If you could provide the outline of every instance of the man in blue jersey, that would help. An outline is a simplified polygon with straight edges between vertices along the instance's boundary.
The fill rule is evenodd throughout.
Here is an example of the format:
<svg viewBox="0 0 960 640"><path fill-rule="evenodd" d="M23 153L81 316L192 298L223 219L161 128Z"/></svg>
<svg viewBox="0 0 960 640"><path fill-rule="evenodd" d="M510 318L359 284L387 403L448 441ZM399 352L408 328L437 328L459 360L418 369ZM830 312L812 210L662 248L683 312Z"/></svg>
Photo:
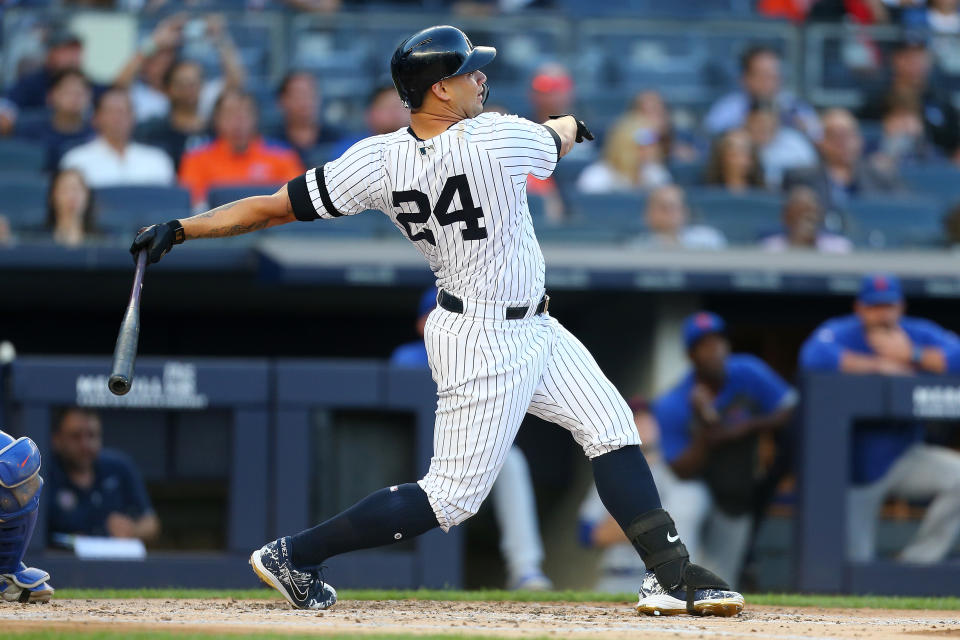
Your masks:
<svg viewBox="0 0 960 640"><path fill-rule="evenodd" d="M683 536L689 549L704 559L704 564L733 585L737 582L750 537L755 498L764 475L757 445L761 435L781 430L791 419L797 400L796 391L761 360L749 354L731 354L723 319L710 312L698 312L687 318L684 324L684 341L693 368L680 382L655 402L653 412L661 431L661 450L670 468L663 471L671 477L669 481L658 479L658 485L676 520L678 533ZM674 485L683 497L680 504L669 504Z"/></svg>
<svg viewBox="0 0 960 640"><path fill-rule="evenodd" d="M909 499L933 499L916 535L899 556L904 562L933 563L945 558L960 530L960 453L947 448L924 443L922 424L859 424L854 430L851 448L851 488L848 495L848 553L851 560L866 561L874 557L876 521L880 507L888 496L895 495ZM915 373L939 374L960 372L960 337L928 320L904 316L905 305L899 280L891 274L872 274L864 278L851 315L831 319L820 326L805 343L800 354L800 367L806 371L838 371L853 374L909 375Z"/></svg>

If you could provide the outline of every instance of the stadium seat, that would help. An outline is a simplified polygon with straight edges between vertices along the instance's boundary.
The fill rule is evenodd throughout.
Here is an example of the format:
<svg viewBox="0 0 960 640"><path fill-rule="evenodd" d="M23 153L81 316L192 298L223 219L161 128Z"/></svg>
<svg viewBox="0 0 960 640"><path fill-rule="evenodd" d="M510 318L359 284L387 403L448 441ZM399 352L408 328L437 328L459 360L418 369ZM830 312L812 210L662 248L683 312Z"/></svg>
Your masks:
<svg viewBox="0 0 960 640"><path fill-rule="evenodd" d="M694 219L722 231L730 243L736 245L748 245L755 244L761 236L779 229L782 200L779 195L760 192L737 194L714 188L687 189L687 201Z"/></svg>
<svg viewBox="0 0 960 640"><path fill-rule="evenodd" d="M955 165L947 163L908 166L902 167L901 176L911 190L918 194L940 199L946 207L954 204L960 200L960 170Z"/></svg>
<svg viewBox="0 0 960 640"><path fill-rule="evenodd" d="M44 146L22 139L2 139L0 143L0 171L6 172L11 171L26 172L31 171L39 173L43 170L46 151Z"/></svg>
<svg viewBox="0 0 960 640"><path fill-rule="evenodd" d="M96 189L95 193L97 226L104 232L111 234L127 234L149 224L190 216L191 212L189 192L181 187L173 186L122 186Z"/></svg>
<svg viewBox="0 0 960 640"><path fill-rule="evenodd" d="M935 199L916 197L887 197L885 198L867 198L851 201L848 207L848 212L851 223L853 240L859 245L874 248L926 248L940 246L944 243L944 235L942 223L943 207Z"/></svg>
<svg viewBox="0 0 960 640"><path fill-rule="evenodd" d="M276 192L283 185L236 185L211 188L208 193L207 201L211 209L243 198L259 195L270 195Z"/></svg>
<svg viewBox="0 0 960 640"><path fill-rule="evenodd" d="M642 194L620 193L610 194L577 194L570 197L568 203L573 224L587 225L600 229L609 229L619 233L632 233L643 229L643 218L645 206L645 198Z"/></svg>
<svg viewBox="0 0 960 640"><path fill-rule="evenodd" d="M576 183L584 168L593 161L589 159L584 159L564 157L557 164L552 176L558 188L563 195L573 197L576 191Z"/></svg>
<svg viewBox="0 0 960 640"><path fill-rule="evenodd" d="M36 231L44 227L46 214L46 201L48 185L48 179L41 176L30 177L3 173L0 177L0 192L2 196L0 203L0 214L6 217L15 231Z"/></svg>

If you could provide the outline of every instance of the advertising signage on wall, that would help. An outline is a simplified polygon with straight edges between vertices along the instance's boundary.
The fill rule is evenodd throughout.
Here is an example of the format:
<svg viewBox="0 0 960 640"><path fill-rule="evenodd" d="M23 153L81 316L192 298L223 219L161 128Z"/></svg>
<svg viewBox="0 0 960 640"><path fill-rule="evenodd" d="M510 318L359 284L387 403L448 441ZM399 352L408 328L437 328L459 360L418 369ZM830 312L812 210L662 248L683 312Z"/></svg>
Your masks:
<svg viewBox="0 0 960 640"><path fill-rule="evenodd" d="M960 386L949 386L925 385L915 387L912 394L913 406L913 413L916 417L935 418L960 418Z"/></svg>
<svg viewBox="0 0 960 640"><path fill-rule="evenodd" d="M107 385L108 374L78 375L76 379L76 405L87 407L157 408L168 409L205 409L208 405L208 397L197 390L196 366L192 363L166 362L163 366L162 375L137 375L134 379L129 393L122 396L116 396L109 391Z"/></svg>

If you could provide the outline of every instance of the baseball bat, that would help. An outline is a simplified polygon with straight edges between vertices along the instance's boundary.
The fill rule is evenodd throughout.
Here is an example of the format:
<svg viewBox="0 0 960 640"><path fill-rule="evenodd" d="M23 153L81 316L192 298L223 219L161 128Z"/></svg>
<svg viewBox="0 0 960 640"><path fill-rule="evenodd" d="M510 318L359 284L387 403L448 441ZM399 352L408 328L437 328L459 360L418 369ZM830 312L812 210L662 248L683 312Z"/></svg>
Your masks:
<svg viewBox="0 0 960 640"><path fill-rule="evenodd" d="M133 378L135 361L138 343L139 331L140 301L147 255L145 250L140 250L136 258L136 266L133 285L128 304L120 327L113 357L113 364L107 387L113 394L120 396L126 394L130 389Z"/></svg>

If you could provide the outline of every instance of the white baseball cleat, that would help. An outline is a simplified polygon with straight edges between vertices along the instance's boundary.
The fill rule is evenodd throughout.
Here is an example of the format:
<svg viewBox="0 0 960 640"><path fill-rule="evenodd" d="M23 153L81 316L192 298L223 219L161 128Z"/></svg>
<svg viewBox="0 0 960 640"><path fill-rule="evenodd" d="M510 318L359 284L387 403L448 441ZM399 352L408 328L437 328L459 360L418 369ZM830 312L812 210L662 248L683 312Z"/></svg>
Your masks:
<svg viewBox="0 0 960 640"><path fill-rule="evenodd" d="M712 615L724 617L736 616L743 611L744 599L740 593L730 590L716 589L696 589L692 602L688 605L686 590L682 587L669 592L661 586L654 572L648 570L639 589L639 598L636 608L638 613L656 616L680 615L688 613L692 615Z"/></svg>

